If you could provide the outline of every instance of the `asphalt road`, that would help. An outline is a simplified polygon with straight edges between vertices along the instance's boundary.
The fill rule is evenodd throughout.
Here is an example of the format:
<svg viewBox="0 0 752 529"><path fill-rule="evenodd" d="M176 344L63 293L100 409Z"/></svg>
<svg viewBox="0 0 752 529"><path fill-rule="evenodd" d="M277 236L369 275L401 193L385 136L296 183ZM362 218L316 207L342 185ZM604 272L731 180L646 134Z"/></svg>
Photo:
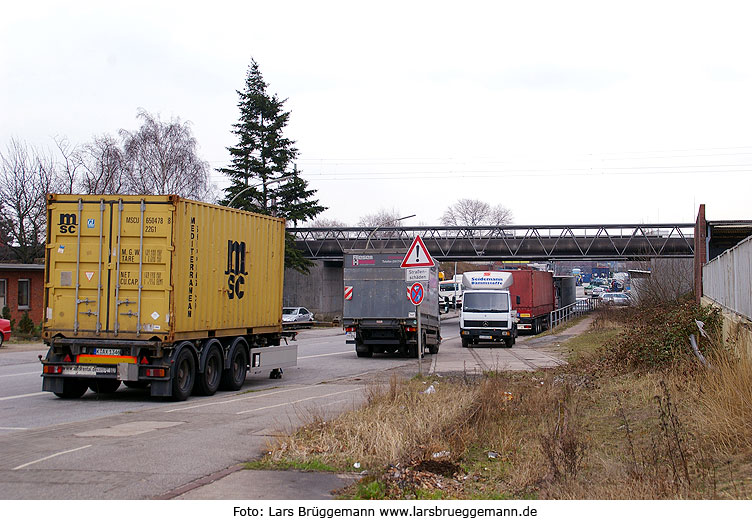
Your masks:
<svg viewBox="0 0 752 529"><path fill-rule="evenodd" d="M211 397L192 397L180 404L151 398L147 391L121 387L115 394L101 396L89 391L81 399L63 400L41 390L40 366L37 356L46 352L42 346L7 345L0 349L0 499L145 499L163 496L226 468L259 457L279 432L290 432L315 417L328 417L356 407L366 398L369 383L386 380L396 371L408 376L418 373L418 360L381 354L370 358L358 358L340 328L302 330L298 336L298 366L286 369L281 381L259 375L249 376L240 392L220 392ZM422 372L482 371L492 366L506 366L510 369L527 369L557 365L549 356L523 344L528 340L521 338L513 349L489 346L464 349L460 347L457 318L442 322L443 343L439 354L424 357Z"/></svg>
<svg viewBox="0 0 752 529"><path fill-rule="evenodd" d="M373 380L389 376L390 370L398 369L410 374L418 371L417 360L378 355L372 359L356 358L353 345L347 345L341 329L303 330L298 336L299 358L297 367L286 369L282 380L271 380L261 375L249 376L242 390L237 392L221 392L211 397L192 397L181 404L151 399L147 391L122 388L112 395L102 396L89 392L78 400L63 400L41 390L40 366L37 356L46 352L41 346L9 345L0 349L0 499L142 499L156 497L217 471L258 456L278 432L291 430L316 416L328 416L356 406L365 398L367 385ZM430 364L429 356L425 361L425 372Z"/></svg>

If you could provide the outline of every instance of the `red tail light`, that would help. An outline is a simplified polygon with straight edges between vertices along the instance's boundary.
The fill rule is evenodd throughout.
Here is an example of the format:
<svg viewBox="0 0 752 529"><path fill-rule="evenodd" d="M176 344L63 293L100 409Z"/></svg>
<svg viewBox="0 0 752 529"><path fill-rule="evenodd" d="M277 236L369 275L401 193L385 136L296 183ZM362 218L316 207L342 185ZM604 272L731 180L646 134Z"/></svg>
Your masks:
<svg viewBox="0 0 752 529"><path fill-rule="evenodd" d="M148 368L150 369L146 369L145 373L147 377L164 377L165 375L165 369L161 368Z"/></svg>
<svg viewBox="0 0 752 529"><path fill-rule="evenodd" d="M45 365L43 368L43 373L48 374L61 374L63 370L62 366L57 366Z"/></svg>
<svg viewBox="0 0 752 529"><path fill-rule="evenodd" d="M354 327L346 327L345 330L347 332L356 332L356 328Z"/></svg>
<svg viewBox="0 0 752 529"><path fill-rule="evenodd" d="M417 327L406 327L406 331L409 332L417 332Z"/></svg>

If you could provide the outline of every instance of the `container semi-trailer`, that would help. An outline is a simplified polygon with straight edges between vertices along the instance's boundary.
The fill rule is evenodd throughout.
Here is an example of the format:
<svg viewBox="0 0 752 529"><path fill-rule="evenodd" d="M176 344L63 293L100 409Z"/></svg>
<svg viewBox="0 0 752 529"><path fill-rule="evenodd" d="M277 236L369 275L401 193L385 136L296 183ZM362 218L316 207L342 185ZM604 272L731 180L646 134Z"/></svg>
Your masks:
<svg viewBox="0 0 752 529"><path fill-rule="evenodd" d="M241 388L249 371L256 374L268 371L272 378L280 378L283 368L297 364L297 346L280 345L285 336L281 326L285 222L280 219L185 199L175 196L50 195L48 199L43 338L49 349L43 363L43 389L64 398L79 398L89 389L99 393L115 392L122 382L130 387L150 387L150 395L185 400L191 393L210 395L219 389L236 390Z"/></svg>
<svg viewBox="0 0 752 529"><path fill-rule="evenodd" d="M514 281L509 288L515 302L514 307L518 315L517 327L521 331L528 331L533 334L537 334L550 327L550 313L555 309L555 292L553 278L553 273L544 271L530 270L510 270Z"/></svg>
<svg viewBox="0 0 752 529"><path fill-rule="evenodd" d="M375 353L407 354L418 356L418 329L417 310L408 297L408 288L415 281L407 281L407 270L400 268L404 255L392 251L371 250L344 253L344 293L343 326L347 335L346 343L355 345L357 357L370 357ZM425 300L420 304L421 332L422 343L430 354L437 353L441 342L439 312L439 283L437 267L425 268L427 279L421 282L425 290Z"/></svg>

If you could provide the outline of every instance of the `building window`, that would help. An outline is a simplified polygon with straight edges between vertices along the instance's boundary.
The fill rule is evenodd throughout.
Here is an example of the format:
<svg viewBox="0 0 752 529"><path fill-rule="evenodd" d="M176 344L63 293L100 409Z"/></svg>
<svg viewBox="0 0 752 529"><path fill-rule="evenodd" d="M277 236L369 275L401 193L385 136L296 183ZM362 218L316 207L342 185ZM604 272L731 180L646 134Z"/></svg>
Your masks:
<svg viewBox="0 0 752 529"><path fill-rule="evenodd" d="M18 310L29 310L30 288L30 279L18 279Z"/></svg>
<svg viewBox="0 0 752 529"><path fill-rule="evenodd" d="M4 279L0 279L0 310L2 310L7 304L6 295L6 280Z"/></svg>

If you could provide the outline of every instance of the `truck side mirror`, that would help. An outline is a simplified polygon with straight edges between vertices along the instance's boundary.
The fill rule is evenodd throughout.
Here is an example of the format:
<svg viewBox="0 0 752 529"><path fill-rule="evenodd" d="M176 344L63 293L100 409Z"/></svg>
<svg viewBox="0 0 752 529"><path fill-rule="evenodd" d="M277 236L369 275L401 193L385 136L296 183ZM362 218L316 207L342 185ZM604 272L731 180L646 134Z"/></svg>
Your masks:
<svg viewBox="0 0 752 529"><path fill-rule="evenodd" d="M516 296L516 303L518 306L521 302L521 300L520 296Z"/></svg>

